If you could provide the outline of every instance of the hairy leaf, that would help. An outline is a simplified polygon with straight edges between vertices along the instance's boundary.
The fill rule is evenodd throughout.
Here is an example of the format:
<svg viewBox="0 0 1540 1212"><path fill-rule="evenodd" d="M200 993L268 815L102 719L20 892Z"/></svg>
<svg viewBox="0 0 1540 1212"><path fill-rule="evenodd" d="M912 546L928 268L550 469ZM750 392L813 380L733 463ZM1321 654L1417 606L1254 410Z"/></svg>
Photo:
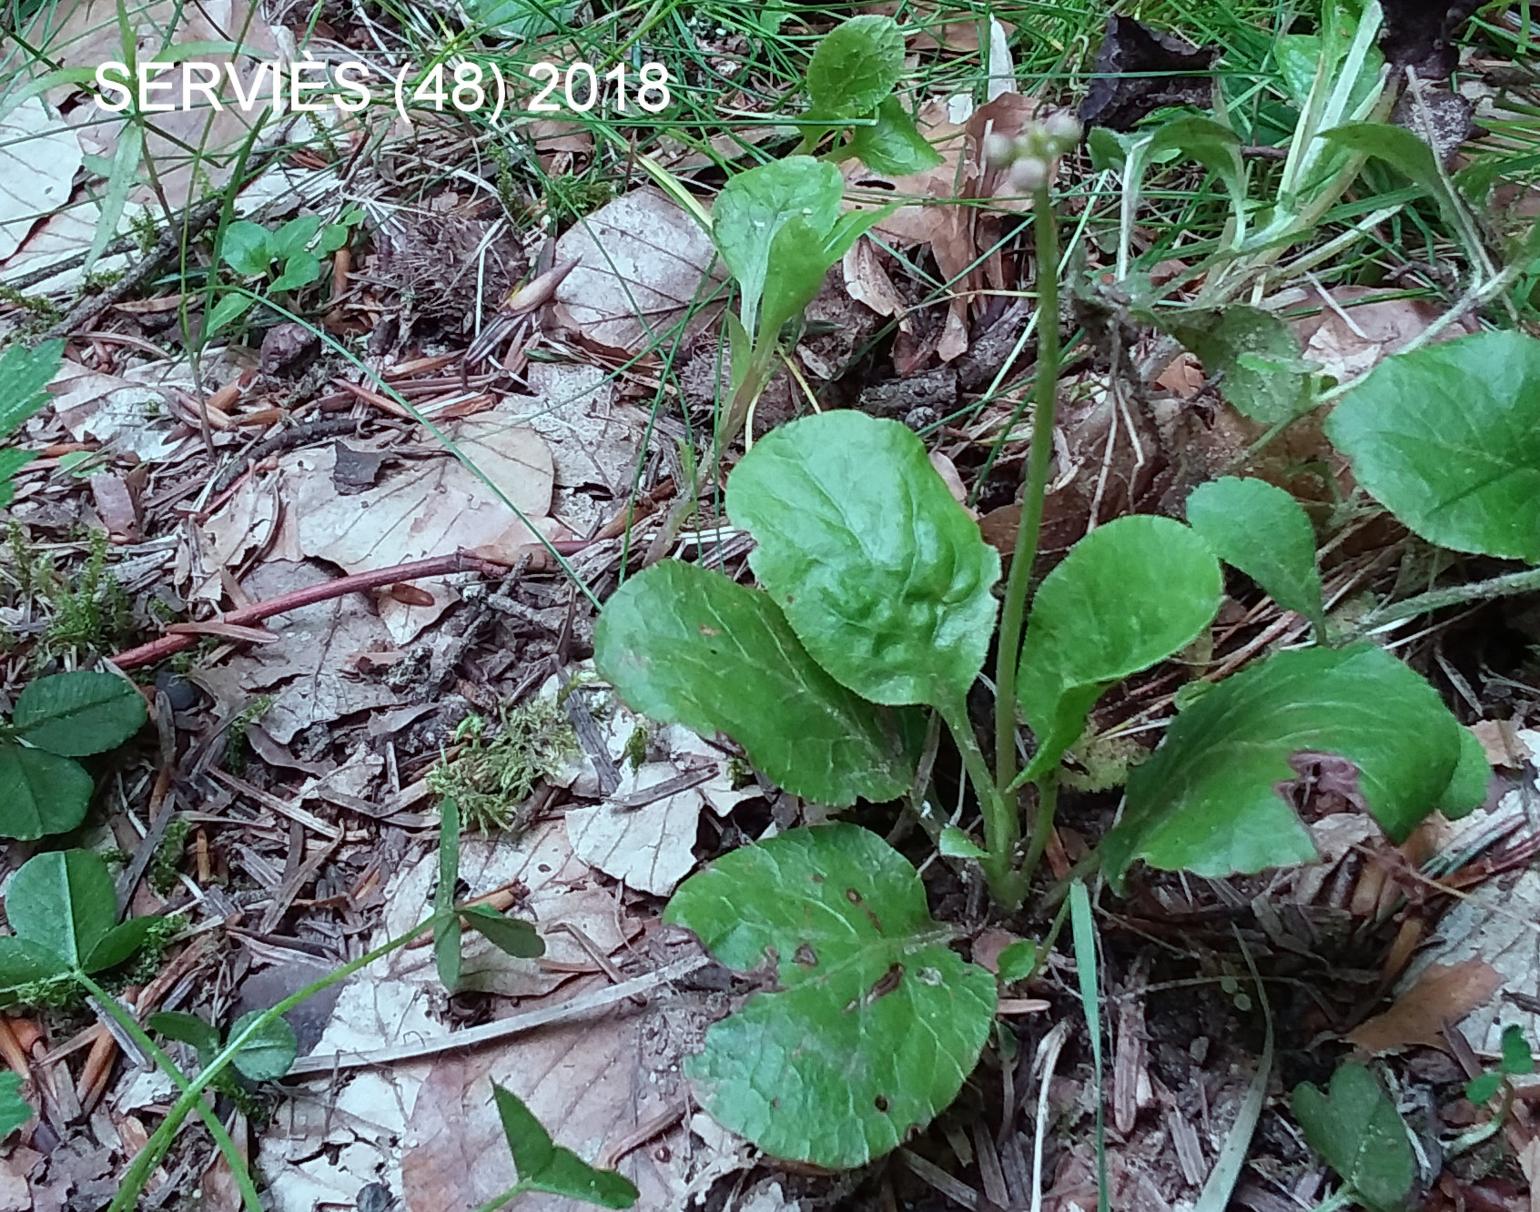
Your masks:
<svg viewBox="0 0 1540 1212"><path fill-rule="evenodd" d="M749 563L811 656L839 682L876 703L953 703L966 693L982 666L997 610L991 590L999 575L999 560L930 463L923 443L904 425L852 411L835 411L791 422L758 441L729 477L727 504L731 519L750 530L757 543Z"/></svg>
<svg viewBox="0 0 1540 1212"><path fill-rule="evenodd" d="M1378 1212L1401 1208L1411 1191L1417 1169L1405 1126L1395 1105L1371 1071L1359 1063L1345 1063L1334 1072L1326 1093L1310 1083L1302 1083L1293 1090L1292 1109L1310 1145L1331 1165L1364 1204Z"/></svg>
<svg viewBox="0 0 1540 1212"><path fill-rule="evenodd" d="M715 1119L775 1156L836 1169L857 1167L895 1148L950 1104L973 1068L989 1032L995 1008L995 978L963 960L946 945L947 932L929 916L923 885L911 864L875 834L846 823L799 829L731 852L683 884L668 906L664 920L691 929L718 961L739 972L769 967L778 991L753 995L738 1012L708 1029L704 1051L685 1066L697 1095Z"/></svg>
<svg viewBox="0 0 1540 1212"><path fill-rule="evenodd" d="M1179 713L1153 758L1131 771L1124 819L1102 843L1105 871L1117 881L1136 858L1160 868L1223 876L1314 860L1317 852L1289 797L1296 782L1321 765L1317 783L1362 804L1393 842L1400 842L1440 802L1455 775L1461 748L1460 725L1423 678L1381 649L1362 644L1343 649L1284 651L1224 681Z"/></svg>
<svg viewBox="0 0 1540 1212"><path fill-rule="evenodd" d="M1341 400L1325 425L1328 437L1349 459L1358 482L1404 524L1428 541L1457 550L1540 563L1540 453L1540 340L1517 332L1484 332L1386 359Z"/></svg>
<svg viewBox="0 0 1540 1212"><path fill-rule="evenodd" d="M569 1150L554 1143L545 1128L520 1099L502 1086L494 1083L494 1097L504 1134L514 1161L520 1187L579 1200L605 1208L623 1209L632 1207L640 1196L637 1188L625 1177L613 1171L595 1169Z"/></svg>
<svg viewBox="0 0 1540 1212"><path fill-rule="evenodd" d="M792 793L837 807L863 798L883 802L906 792L916 769L894 715L860 699L825 673L805 650L770 597L694 565L664 561L629 579L606 604L595 630L595 665L633 709L654 719L681 724L707 736L721 731L742 746L756 767Z"/></svg>
<svg viewBox="0 0 1540 1212"><path fill-rule="evenodd" d="M1225 400L1246 416L1267 425L1288 421L1312 407L1311 374L1302 359L1298 340L1287 324L1275 314L1245 305L1231 305L1219 310L1188 310L1155 316L1158 322L1200 360L1207 375L1220 377L1219 388Z"/></svg>
<svg viewBox="0 0 1540 1212"><path fill-rule="evenodd" d="M132 684L120 677L103 672L79 670L35 679L18 696L12 720L19 734L31 744L59 755L76 756L98 753L122 744L142 727L147 716L144 700Z"/></svg>
<svg viewBox="0 0 1540 1212"><path fill-rule="evenodd" d="M1314 621L1321 620L1323 609L1322 586L1316 563L1315 533L1307 513L1291 495L1264 480L1228 477L1200 485L1188 498L1186 508L1189 524L1201 535L1220 558L1253 580L1283 608L1297 612Z"/></svg>
<svg viewBox="0 0 1540 1212"><path fill-rule="evenodd" d="M892 18L880 15L862 15L847 20L830 30L819 42L807 69L807 83L815 117L824 119L864 117L891 94L903 71L904 43L902 31Z"/></svg>
<svg viewBox="0 0 1540 1212"><path fill-rule="evenodd" d="M94 787L91 777L73 760L0 739L0 836L30 840L72 829L84 819Z"/></svg>
<svg viewBox="0 0 1540 1212"><path fill-rule="evenodd" d="M1051 769L1081 734L1092 705L1114 683L1173 655L1200 635L1216 615L1224 591L1219 564L1205 542L1187 526L1163 517L1131 516L1101 526L1080 540L1044 579L1033 600L1019 669L1018 698L1039 743L1027 777Z"/></svg>

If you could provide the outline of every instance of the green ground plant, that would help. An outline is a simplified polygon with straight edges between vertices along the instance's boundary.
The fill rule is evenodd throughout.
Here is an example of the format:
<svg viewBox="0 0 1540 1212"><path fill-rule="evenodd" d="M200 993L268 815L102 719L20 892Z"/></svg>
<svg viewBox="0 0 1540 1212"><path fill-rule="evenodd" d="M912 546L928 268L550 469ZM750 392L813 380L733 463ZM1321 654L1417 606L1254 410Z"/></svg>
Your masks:
<svg viewBox="0 0 1540 1212"><path fill-rule="evenodd" d="M219 257L225 266L246 284L246 289L220 293L209 316L206 338L243 318L260 299L294 295L321 279L326 260L347 244L353 230L363 219L363 211L356 207L345 210L336 222L324 222L319 215L301 215L273 229L250 220L238 220L223 230Z"/></svg>

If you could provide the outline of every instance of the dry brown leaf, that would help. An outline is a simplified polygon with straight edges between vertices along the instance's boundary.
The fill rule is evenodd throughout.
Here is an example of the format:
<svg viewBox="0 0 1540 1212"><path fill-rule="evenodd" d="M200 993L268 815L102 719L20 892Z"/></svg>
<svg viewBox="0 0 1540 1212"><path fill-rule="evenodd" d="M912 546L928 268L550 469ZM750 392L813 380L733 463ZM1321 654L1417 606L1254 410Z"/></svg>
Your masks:
<svg viewBox="0 0 1540 1212"><path fill-rule="evenodd" d="M1486 1004L1502 985L1501 974L1480 959L1469 959L1455 964L1430 966L1398 997L1389 1010L1366 1021L1347 1035L1348 1041L1374 1055L1397 1051L1415 1045L1439 1048L1446 1047L1442 1029L1446 1024L1455 1025L1473 1010Z"/></svg>
<svg viewBox="0 0 1540 1212"><path fill-rule="evenodd" d="M684 1105L687 1095L678 1062L697 1041L708 1019L701 995L678 992L651 1000L643 1009L623 1004L597 1018L547 1029L505 1048L443 1058L434 1064L418 1095L406 1132L402 1190L405 1212L441 1212L446 1208L475 1207L511 1186L516 1176L492 1101L494 1080L520 1097L559 1143L589 1161L606 1164L605 1154L667 1108ZM683 1208L691 1172L709 1163L705 1151L688 1147L683 1130L675 1126L627 1153L616 1166L640 1189L639 1209ZM527 1196L529 1212L578 1212L587 1205L554 1196Z"/></svg>
<svg viewBox="0 0 1540 1212"><path fill-rule="evenodd" d="M219 700L240 706L262 692L271 696L270 706L261 719L262 726L279 744L286 744L303 728L369 710L398 705L398 693L379 680L354 673L356 658L362 652L389 650L394 644L378 616L356 596L337 598L284 613L267 624L276 639L196 676ZM323 570L306 563L271 561L258 566L242 585L252 600L262 600L332 579Z"/></svg>
<svg viewBox="0 0 1540 1212"><path fill-rule="evenodd" d="M0 261L4 261L16 251L31 230L68 201L75 175L83 163L83 152L75 132L38 97L32 97L0 119Z"/></svg>
<svg viewBox="0 0 1540 1212"><path fill-rule="evenodd" d="M1470 726L1470 730L1480 743L1488 762L1495 767L1519 769L1525 764L1527 750L1518 738L1515 722L1511 720L1482 720Z"/></svg>
<svg viewBox="0 0 1540 1212"><path fill-rule="evenodd" d="M323 559L352 572L385 567L466 549L511 563L537 537L490 485L446 452L419 460L365 492L341 494L334 483L335 447L299 451L282 460L286 522L299 549L307 557ZM532 524L548 526L554 472L549 449L537 433L513 423L507 410L495 410L463 421L455 438L460 449ZM432 607L412 606L386 597L380 604L380 616L397 643L407 643L451 605L452 592L444 582L420 581L413 583L433 595Z"/></svg>
<svg viewBox="0 0 1540 1212"><path fill-rule="evenodd" d="M908 305L894 285L873 242L863 235L847 252L842 261L842 273L845 286L851 298L883 317L900 317L899 328L906 332L911 323L905 314Z"/></svg>
<svg viewBox="0 0 1540 1212"><path fill-rule="evenodd" d="M1307 292L1310 302L1322 310L1293 324L1302 346L1303 357L1319 365L1341 383L1360 376L1416 337L1443 314L1444 308L1424 299L1403 297L1377 298L1387 292L1367 287L1342 286L1331 289L1328 303L1318 291ZM1450 327L1444 339L1451 339L1472 330L1459 324Z"/></svg>
<svg viewBox="0 0 1540 1212"><path fill-rule="evenodd" d="M171 206L184 206L197 192L224 184L233 168L232 153L266 111L259 106L249 110L229 100L219 111L211 110L199 96L182 91L180 73L170 72L159 79L170 88L155 100L177 106L176 111L147 114L144 159L155 166L157 184ZM244 52L235 59L245 89L250 90L259 64L284 62L270 28L253 10L252 0L214 0L187 6L176 0L148 0L123 9L141 63L157 56L166 46L213 42L239 42ZM96 68L101 63L123 59L118 6L108 0L68 0L44 9L27 30L30 41L45 51L56 66ZM68 111L84 152L111 160L122 139L123 115L110 114L87 99ZM144 164L140 167L142 183L131 197L146 204L156 201ZM80 86L66 83L47 91L52 104L61 104L79 91ZM224 67L233 57L201 49L196 59Z"/></svg>
<svg viewBox="0 0 1540 1212"><path fill-rule="evenodd" d="M658 190L644 187L615 199L567 231L557 242L555 260L578 262L557 290L558 317L563 326L598 344L634 353L659 341L696 305L686 331L692 334L709 320L714 310L697 306L714 292L723 272L720 267L708 274L716 255L710 238L693 219Z"/></svg>

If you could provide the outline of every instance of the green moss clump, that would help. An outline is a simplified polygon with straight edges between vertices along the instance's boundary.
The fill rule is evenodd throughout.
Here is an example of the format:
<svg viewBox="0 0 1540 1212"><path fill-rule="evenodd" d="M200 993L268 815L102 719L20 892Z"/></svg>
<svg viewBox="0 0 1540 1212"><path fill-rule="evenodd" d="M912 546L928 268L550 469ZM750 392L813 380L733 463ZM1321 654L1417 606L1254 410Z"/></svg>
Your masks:
<svg viewBox="0 0 1540 1212"><path fill-rule="evenodd" d="M551 698L538 698L518 707L500 711L495 728L482 715L468 715L457 728L453 738L464 747L454 757L442 759L427 776L428 787L442 798L453 797L459 806L465 828L486 832L520 827L519 810L539 779L553 773L576 749L576 736L563 710Z"/></svg>

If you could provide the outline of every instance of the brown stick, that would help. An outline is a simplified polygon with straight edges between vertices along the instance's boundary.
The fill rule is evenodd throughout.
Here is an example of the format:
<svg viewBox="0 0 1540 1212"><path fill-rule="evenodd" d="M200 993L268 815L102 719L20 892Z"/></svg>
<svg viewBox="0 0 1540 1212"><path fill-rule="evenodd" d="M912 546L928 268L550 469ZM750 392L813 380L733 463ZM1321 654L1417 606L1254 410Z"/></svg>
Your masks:
<svg viewBox="0 0 1540 1212"><path fill-rule="evenodd" d="M229 624L254 624L283 613L355 592L365 591L412 580L445 575L456 572L477 571L489 576L503 577L511 565L458 552L447 556L431 557L386 568L353 574L291 592L226 613L219 621ZM175 633L125 651L111 659L117 667L125 670L155 663L193 646L201 637L195 634ZM552 545L560 554L572 554L586 545L586 540L553 541Z"/></svg>

